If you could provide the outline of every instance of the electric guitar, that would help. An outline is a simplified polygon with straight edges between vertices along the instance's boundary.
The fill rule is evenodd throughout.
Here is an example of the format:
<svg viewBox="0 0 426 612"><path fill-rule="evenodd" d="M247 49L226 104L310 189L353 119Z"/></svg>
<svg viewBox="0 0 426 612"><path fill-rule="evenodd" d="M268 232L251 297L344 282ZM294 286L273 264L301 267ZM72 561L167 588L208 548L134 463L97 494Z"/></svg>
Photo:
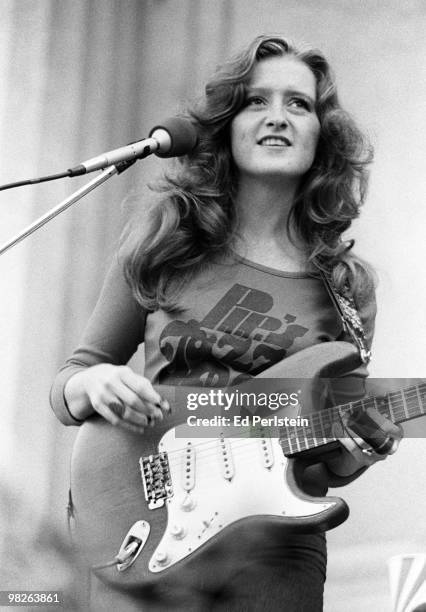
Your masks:
<svg viewBox="0 0 426 612"><path fill-rule="evenodd" d="M75 519L74 530L75 541L89 564L100 578L116 588L137 589L142 584L153 583L179 572L179 576L195 575L204 555L219 555L224 544L249 542L260 534L268 533L280 539L283 533L316 533L337 526L347 518L349 511L345 501L336 497L312 497L302 490L303 472L308 465L319 462L323 453L341 447L332 433L332 425L342 412L374 407L396 424L426 414L426 382L375 398L370 397L338 407L320 409L313 404L318 399L315 381L322 377L336 377L355 368L359 363L358 353L352 345L342 342L332 342L314 346L299 352L266 371L265 377L274 378L280 372L282 393L291 378L293 392L295 379L303 388L296 411L307 418L309 425L285 427L277 438L259 434L255 437L228 437L220 432L210 437L188 437L187 412L185 407L178 408L152 429L148 427L142 436L111 425L99 416L90 418L81 426L73 449L71 483ZM208 406L196 416L211 417ZM120 561L108 563L120 550ZM160 392L167 397L167 387L159 387Z"/></svg>

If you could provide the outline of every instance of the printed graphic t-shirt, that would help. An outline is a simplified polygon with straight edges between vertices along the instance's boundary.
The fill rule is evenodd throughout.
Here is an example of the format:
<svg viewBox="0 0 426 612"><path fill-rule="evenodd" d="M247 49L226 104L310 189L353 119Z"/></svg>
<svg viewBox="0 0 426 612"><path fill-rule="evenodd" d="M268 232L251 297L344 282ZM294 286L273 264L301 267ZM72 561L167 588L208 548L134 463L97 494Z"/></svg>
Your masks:
<svg viewBox="0 0 426 612"><path fill-rule="evenodd" d="M307 273L289 273L269 268L235 256L229 262L211 264L207 270L193 279L178 296L181 309L178 313L167 313L162 310L147 312L136 302L125 280L120 263L116 260L109 270L99 299L80 344L58 374L52 387L51 402L56 415L64 424L78 424L70 414L64 401L63 392L67 380L79 370L104 362L125 365L136 351L141 342L145 343L145 375L155 384L219 387L234 385L260 373L272 365L307 347L323 342L348 339L321 278ZM371 344L375 313L374 293L370 292L366 299L357 305L367 338L367 345ZM363 365L355 373L361 379L365 379L367 371Z"/></svg>

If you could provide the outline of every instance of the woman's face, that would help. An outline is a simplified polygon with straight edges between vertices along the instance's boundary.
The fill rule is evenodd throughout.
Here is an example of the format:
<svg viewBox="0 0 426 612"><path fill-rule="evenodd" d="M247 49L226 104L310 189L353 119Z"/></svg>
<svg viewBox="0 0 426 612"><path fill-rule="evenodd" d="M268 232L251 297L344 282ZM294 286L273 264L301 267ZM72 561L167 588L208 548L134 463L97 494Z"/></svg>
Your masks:
<svg viewBox="0 0 426 612"><path fill-rule="evenodd" d="M241 178L245 175L249 176L293 179L297 181L308 171L313 162L320 132L320 124L315 110L316 96L316 82L313 74L306 64L290 55L265 58L258 62L254 68L248 85L245 105L231 122L231 140L232 154Z"/></svg>

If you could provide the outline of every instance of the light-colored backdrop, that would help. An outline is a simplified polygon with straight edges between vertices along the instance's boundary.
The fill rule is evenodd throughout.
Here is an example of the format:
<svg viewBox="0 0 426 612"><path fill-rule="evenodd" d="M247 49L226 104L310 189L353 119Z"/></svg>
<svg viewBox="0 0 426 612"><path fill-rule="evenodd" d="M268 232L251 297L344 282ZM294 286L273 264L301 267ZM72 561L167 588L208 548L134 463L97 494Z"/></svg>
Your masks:
<svg viewBox="0 0 426 612"><path fill-rule="evenodd" d="M426 4L421 0L358 0L262 0L90 0L1 0L0 43L0 183L60 171L96 154L144 136L157 121L178 111L199 89L218 62L258 34L280 32L293 39L312 44L325 51L336 71L342 101L369 133L377 150L368 203L350 234L356 238L358 251L375 266L379 276L377 328L371 372L372 376L425 377L423 353L426 327L424 274L426 210L423 201L425 111L422 107L426 95L424 73ZM50 413L47 396L55 371L74 346L95 303L102 276L114 249L125 217L120 204L127 194L138 191L162 169L162 161L150 158L111 181L26 241L0 258L0 370L2 395L1 480L5 501L1 558L10 559L12 545L17 546L45 520L61 529L66 497L69 455L75 430L62 428ZM409 426L418 439L406 439L397 455L341 492L350 504L352 517L329 535L329 572L326 611L354 611L370 609L383 612L389 608L386 560L391 554L426 550L425 503L425 426L418 421ZM1 244L88 179L67 180L0 193ZM26 548L27 575L9 563L8 583L0 587L29 588L35 564ZM31 526L21 521L30 512Z"/></svg>

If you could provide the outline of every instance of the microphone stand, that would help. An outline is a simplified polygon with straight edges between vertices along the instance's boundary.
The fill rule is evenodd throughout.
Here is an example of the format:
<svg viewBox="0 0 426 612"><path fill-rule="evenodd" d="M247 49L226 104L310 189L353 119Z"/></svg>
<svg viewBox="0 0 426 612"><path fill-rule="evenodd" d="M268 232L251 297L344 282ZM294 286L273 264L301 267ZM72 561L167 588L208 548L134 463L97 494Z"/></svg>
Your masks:
<svg viewBox="0 0 426 612"><path fill-rule="evenodd" d="M7 242L0 246L0 256L4 253L33 233L79 200L87 194L116 174L119 174L123 172L136 162L136 158L129 161L124 161L108 167L99 175L65 199L18 234Z"/></svg>

